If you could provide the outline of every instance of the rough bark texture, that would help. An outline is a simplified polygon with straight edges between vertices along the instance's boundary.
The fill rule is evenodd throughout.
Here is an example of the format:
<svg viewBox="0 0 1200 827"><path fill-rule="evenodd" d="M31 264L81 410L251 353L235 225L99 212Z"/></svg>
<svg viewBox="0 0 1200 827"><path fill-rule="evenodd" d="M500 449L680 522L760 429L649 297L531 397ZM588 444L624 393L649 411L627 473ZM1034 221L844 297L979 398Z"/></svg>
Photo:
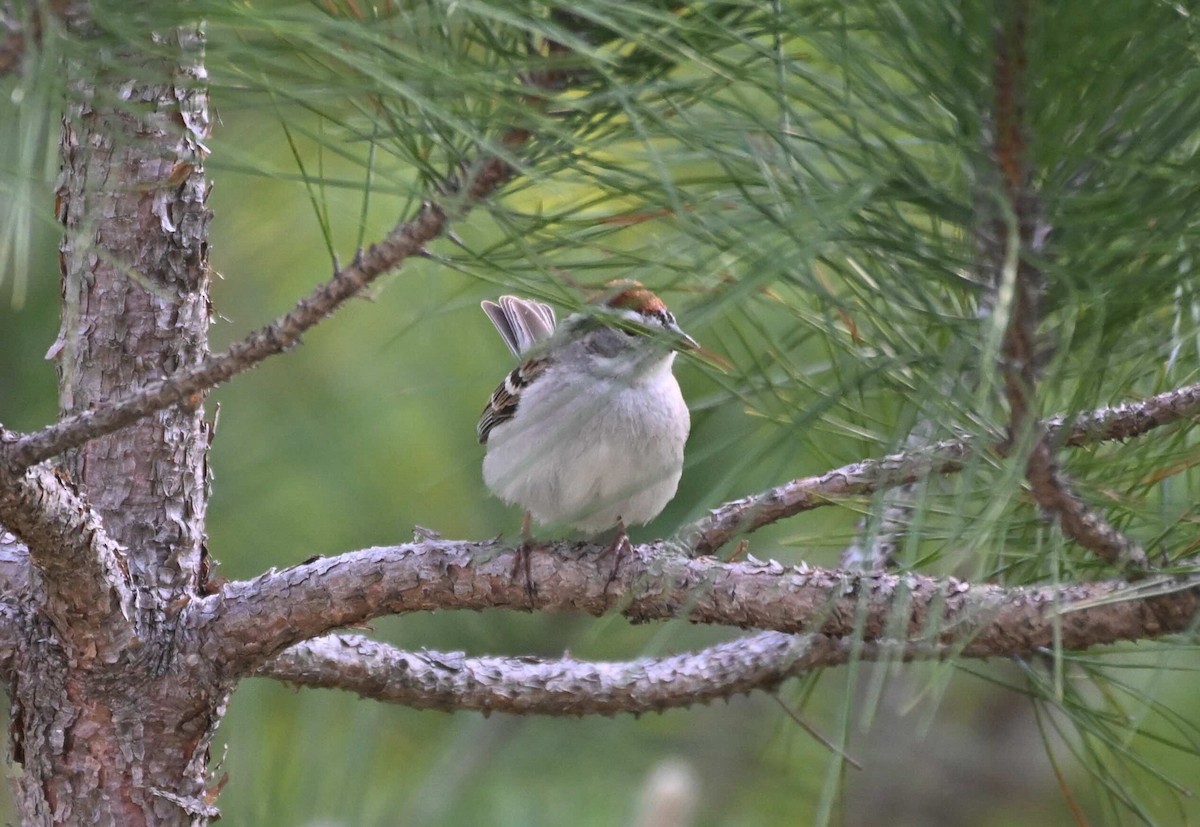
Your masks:
<svg viewBox="0 0 1200 827"><path fill-rule="evenodd" d="M135 596L122 550L106 531L98 515L61 476L39 466L14 479L0 479L0 509L8 516L7 525L28 541L43 599L41 609L52 621L59 634L75 648L103 661L111 662L134 641ZM27 588L29 577L21 577Z"/></svg>
<svg viewBox="0 0 1200 827"><path fill-rule="evenodd" d="M176 621L180 607L200 586L203 570L208 430L197 398L192 406L165 409L118 433L91 441L66 457L58 480L37 468L25 475L26 490L2 492L7 496L57 497L61 511L78 519L60 521L60 530L77 542L43 540L26 525L10 525L29 545L35 573L29 588L33 610L24 614L11 672L11 757L21 770L13 775L14 796L27 824L185 824L203 821L207 748L224 700L224 686L213 678L197 679L204 666L177 660ZM56 209L65 229L62 247L62 328L51 352L59 370L61 414L80 412L204 357L210 316L207 264L208 186L201 163L209 119L196 32L177 35L186 64L146 61L144 76L165 80L152 85L124 78L75 76L70 82L75 101L65 117L61 140L63 173ZM12 512L49 513L44 501Z"/></svg>
<svg viewBox="0 0 1200 827"><path fill-rule="evenodd" d="M184 611L203 591L207 568L204 529L210 427L202 417L203 396L215 385L284 350L378 276L400 264L515 173L509 161L487 154L439 187L444 204L430 201L276 321L218 355L208 354L207 184L202 165L209 120L200 33L185 30L159 42L161 58L144 58L137 77L174 79L163 84L110 76L70 79L74 101L65 118L61 144L63 171L56 209L65 231L62 249L62 327L49 355L60 368L60 421L31 435L0 431L0 529L0 582L21 598L0 604L0 672L8 680L11 698L10 758L18 770L10 775L17 805L28 824L203 824L217 814L205 781L207 751L236 676L223 664L200 657L203 636ZM513 127L500 140L511 149L528 140L529 132ZM63 455L62 468L51 470L36 464Z"/></svg>
<svg viewBox="0 0 1200 827"><path fill-rule="evenodd" d="M10 779L26 824L206 824L216 813L205 776L208 747L235 681L251 674L354 692L416 707L567 714L631 712L691 704L777 683L811 668L861 659L1005 656L1078 649L1193 630L1200 607L1200 578L1183 575L1018 588L909 574L877 574L695 558L746 532L830 502L953 471L987 446L967 438L854 464L723 505L672 540L634 548L616 565L600 546L562 543L525 550L536 593L513 575L516 550L496 542L423 541L324 558L206 590L204 531L209 430L200 408L207 390L290 346L378 276L401 264L516 173L511 160L486 155L438 186L438 195L277 320L219 354L208 354L207 183L201 166L208 115L198 35L184 32L140 67L138 78L75 76L62 138L62 330L51 351L60 371L61 419L31 434L0 433L0 670L11 695ZM600 614L619 610L635 622L669 618L769 630L695 653L609 664L401 652L358 636L319 636L382 614L486 607ZM1018 399L1022 424L1036 430L1047 450L1129 437L1200 413L1200 386L1192 385L1121 407L1040 423L1031 397ZM0 2L0 74L20 61L28 26ZM1032 367L1032 327L1007 362ZM1014 372L1011 397L1033 394L1032 369ZM533 87L559 89L568 79L552 71L529 75ZM509 151L523 144L531 133L513 126L500 139ZM61 470L38 464L65 453ZM72 14L50 5L75 30Z"/></svg>
<svg viewBox="0 0 1200 827"><path fill-rule="evenodd" d="M189 605L186 626L195 629L205 661L223 664L231 679L257 672L265 661L295 643L382 615L445 609L528 608L541 611L601 614L617 610L636 623L682 617L694 622L868 641L901 640L952 646L966 657L1026 655L1058 644L1064 651L1185 631L1194 622L1200 602L1200 578L1165 576L1132 584L1119 580L1039 586L1012 587L909 574L868 574L759 561L723 563L714 558L691 559L658 542L633 548L613 573L602 545L559 543L527 551L535 593L531 598L520 578L511 577L517 550L500 544L429 540L403 546L374 548L315 560L250 580L228 583L219 593Z"/></svg>
<svg viewBox="0 0 1200 827"><path fill-rule="evenodd" d="M207 265L208 185L201 166L202 143L208 133L207 97L186 74L176 83L150 86L77 79L73 87L80 101L64 121L61 146L64 168L57 209L65 230L62 248L62 327L53 349L59 373L60 414L71 416L201 360L208 353L207 336L211 313ZM129 550L131 573L141 588L158 589L162 597L197 584L204 540L208 430L197 398L194 405L165 409L115 434L95 439L65 457L63 464L99 513L111 535ZM175 67L163 67L164 78L177 74ZM106 99L119 88L119 99Z"/></svg>
<svg viewBox="0 0 1200 827"><path fill-rule="evenodd" d="M330 635L293 646L271 659L258 674L302 686L335 688L357 692L362 697L424 709L500 711L518 714L565 715L639 713L704 703L757 689L767 689L814 667L845 663L853 648L846 642L818 635L791 635L765 631L714 646L699 652L613 663L584 662L567 656L551 660L530 657L472 657L460 652L405 652L360 635Z"/></svg>

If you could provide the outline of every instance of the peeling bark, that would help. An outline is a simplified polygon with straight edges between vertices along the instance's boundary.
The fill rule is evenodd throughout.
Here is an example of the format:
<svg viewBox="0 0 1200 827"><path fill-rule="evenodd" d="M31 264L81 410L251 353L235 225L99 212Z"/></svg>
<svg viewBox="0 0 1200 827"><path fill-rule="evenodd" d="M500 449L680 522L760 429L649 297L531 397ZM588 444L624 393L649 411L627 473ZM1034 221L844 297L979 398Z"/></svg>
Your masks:
<svg viewBox="0 0 1200 827"><path fill-rule="evenodd" d="M123 549L108 534L99 516L60 475L38 466L15 479L0 478L0 512L7 526L24 538L33 566L34 581L45 598L40 610L50 619L58 636L77 652L89 658L112 663L135 641L134 618L135 597ZM29 587L30 580L27 565L21 572L22 595Z"/></svg>
<svg viewBox="0 0 1200 827"><path fill-rule="evenodd" d="M9 672L12 704L10 739L15 800L27 824L204 824L207 750L229 688L186 652L176 627L180 607L202 584L209 430L197 397L192 405L166 409L118 433L91 441L66 457L58 477L38 466L0 488L5 523L29 548L32 573ZM207 268L208 186L201 163L209 122L198 33L184 31L170 37L183 62L143 58L144 76L171 79L156 85L123 78L74 76L69 82L75 101L64 120L61 142L63 173L56 207L62 224L62 329L50 353L59 370L61 414L78 413L204 358L210 317Z"/></svg>
<svg viewBox="0 0 1200 827"><path fill-rule="evenodd" d="M516 173L512 159L486 155L437 187L438 195L279 318L219 354L208 354L207 184L202 164L209 123L198 34L175 34L180 59L145 58L138 77L175 79L153 84L122 77L72 78L75 101L62 129L63 176L57 208L66 233L62 248L62 330L51 351L60 372L61 420L35 433L14 436L0 427L0 524L0 588L0 670L12 697L11 784L26 824L203 825L217 815L206 779L207 751L235 681L250 674L344 689L417 707L567 714L633 712L679 706L773 685L804 670L859 659L1006 656L1156 637L1193 628L1200 605L1200 579L1180 576L1016 588L916 575L871 574L702 558L736 535L822 505L958 469L973 452L1004 447L963 439L847 466L724 505L683 533L686 542L651 543L625 555L616 572L600 547L559 542L527 553L536 595L512 577L514 550L498 544L435 540L342 554L209 591L204 581L208 428L201 406L210 388L288 348L378 276L397 267ZM312 638L380 614L451 609L505 608L598 614L619 610L635 622L669 618L773 630L690 654L612 664L400 652L357 636ZM1200 385L1119 407L1038 424L1046 445L1079 445L1134 436L1200 412ZM0 74L32 41L16 43L9 5L0 4ZM553 70L528 75L532 87L564 88L569 78ZM506 151L524 145L531 133L515 126L499 137ZM1032 365L1032 338L1010 359ZM65 453L63 470L38 464ZM1027 423L1038 414L1028 398L1021 403ZM1032 393L1032 372L1013 388Z"/></svg>
<svg viewBox="0 0 1200 827"><path fill-rule="evenodd" d="M206 92L196 76L202 71L197 64L189 74L172 65L159 67L161 77L176 77L176 83L148 85L111 79L77 78L71 83L77 102L64 120L61 145L64 169L56 203L64 231L62 247L62 328L51 350L59 372L60 414L69 417L201 360L208 353L207 336L211 314L207 252L209 186L201 165L209 126ZM208 431L198 397L192 405L163 410L117 434L97 438L65 456L64 467L99 513L112 536L129 550L131 573L141 586L165 596L198 584L204 536ZM183 50L198 60L200 44L195 34L184 34Z"/></svg>

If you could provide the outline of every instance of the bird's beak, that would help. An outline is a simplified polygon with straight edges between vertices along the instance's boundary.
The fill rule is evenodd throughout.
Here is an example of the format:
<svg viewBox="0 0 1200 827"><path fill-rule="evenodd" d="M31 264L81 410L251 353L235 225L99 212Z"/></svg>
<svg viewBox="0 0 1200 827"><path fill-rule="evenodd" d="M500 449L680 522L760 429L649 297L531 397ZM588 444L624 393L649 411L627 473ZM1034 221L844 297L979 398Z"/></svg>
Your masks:
<svg viewBox="0 0 1200 827"><path fill-rule="evenodd" d="M675 350L694 353L700 360L724 372L732 371L732 363L715 353L703 347L693 338L676 325L671 330L675 338L671 345Z"/></svg>
<svg viewBox="0 0 1200 827"><path fill-rule="evenodd" d="M698 342L677 326L672 329L676 341L672 342L673 349L683 351L698 351L702 349Z"/></svg>

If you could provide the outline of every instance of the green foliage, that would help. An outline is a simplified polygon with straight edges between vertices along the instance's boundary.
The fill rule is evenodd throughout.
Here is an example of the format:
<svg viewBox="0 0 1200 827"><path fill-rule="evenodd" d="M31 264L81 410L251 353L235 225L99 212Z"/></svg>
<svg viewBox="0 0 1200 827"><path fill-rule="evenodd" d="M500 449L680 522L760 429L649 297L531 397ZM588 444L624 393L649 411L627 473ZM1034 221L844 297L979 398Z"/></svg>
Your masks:
<svg viewBox="0 0 1200 827"><path fill-rule="evenodd" d="M51 63L65 57L117 73L128 55L172 48L154 33L204 20L213 104L220 117L208 166L216 182L214 241L219 345L274 315L480 155L498 152L523 172L504 194L453 227L463 246L447 240L307 339L305 346L220 390L210 546L232 578L338 550L405 539L414 522L463 538L515 532L518 517L488 497L479 480L473 421L508 359L475 307L503 290L578 307L588 286L631 276L664 293L689 331L736 366L727 375L696 362L680 369L695 421L681 493L644 536L660 536L722 502L784 480L955 434L1001 435L1007 423L996 367L1004 312L989 312L977 236L1002 203L992 156L994 4L928 0L905 2L383 2L94 4L101 31L84 45L52 27L0 104L0 276L29 311L0 310L0 419L32 429L54 406L50 378L28 376L32 345L53 339L53 231L46 143L61 95ZM1167 823L1199 813L1175 782L1197 771L1196 700L1185 692L1196 655L1181 643L983 668L885 665L809 677L783 695L865 770L853 771L762 698L648 720L500 721L381 708L369 703L254 684L237 696L226 729L232 780L222 803L228 823L295 823L319 815L353 823L613 824L629 818L638 785L660 757L685 754L703 779L704 824L879 822L920 824L956 817L916 800L920 776L952 771L947 739L998 764L1035 760L1035 794L1001 795L975 774L960 779L957 819L976 824L1065 821L1076 806L1097 823ZM1049 235L1038 265L1045 277L1041 412L1080 412L1195 381L1200 355L1200 296L1193 263L1200 211L1200 70L1195 23L1176 3L1032 4L1024 102L1033 183ZM980 454L957 476L920 485L898 561L904 567L1010 584L1106 577L1105 569L1035 512L1023 487L1023 461ZM1195 434L1181 429L1063 456L1087 501L1180 570L1193 567L1200 451ZM705 644L717 634L680 625L633 630L618 620L435 616L380 624L400 646L627 658ZM808 514L753 537L754 555L833 566L864 515L875 528L882 497ZM857 809L879 783L878 768L922 739L943 749L913 770L913 788L874 813ZM988 726L971 716L1007 690L1030 698L1002 714L1026 738L993 755ZM896 711L887 743L865 730ZM534 135L518 149L504 140L514 128ZM1041 737L1054 763L1036 763Z"/></svg>

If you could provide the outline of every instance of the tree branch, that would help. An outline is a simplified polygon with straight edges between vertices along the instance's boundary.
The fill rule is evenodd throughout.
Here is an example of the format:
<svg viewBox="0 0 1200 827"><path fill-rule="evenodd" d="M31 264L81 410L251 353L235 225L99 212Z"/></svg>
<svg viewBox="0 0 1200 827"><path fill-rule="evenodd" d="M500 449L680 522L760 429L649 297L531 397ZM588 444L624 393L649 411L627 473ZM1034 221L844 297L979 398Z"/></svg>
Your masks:
<svg viewBox="0 0 1200 827"><path fill-rule="evenodd" d="M624 662L589 662L567 657L552 660L533 657L469 656L461 652L405 651L360 635L329 635L288 647L265 663L254 675L309 688L341 689L375 701L447 712L467 710L560 716L651 712L690 706L757 690L773 691L782 682L815 669L857 662L943 660L954 653L951 647L923 642L884 641L860 642L817 634L795 635L762 631L698 651L659 658L642 658ZM988 657L976 652L968 657Z"/></svg>
<svg viewBox="0 0 1200 827"><path fill-rule="evenodd" d="M678 534L683 544L699 555L711 554L738 534L749 533L788 517L842 500L909 483L932 475L957 472L974 449L974 439L964 438L939 442L925 448L852 463L816 476L793 480L763 492L726 503L711 511L709 515L685 527Z"/></svg>
<svg viewBox="0 0 1200 827"><path fill-rule="evenodd" d="M1057 416L1045 422L1046 437L1052 444L1077 447L1111 441L1122 441L1143 435L1159 427L1186 419L1194 419L1200 415L1200 382L1137 400L1088 412Z"/></svg>
<svg viewBox="0 0 1200 827"><path fill-rule="evenodd" d="M424 251L426 244L444 233L450 216L447 209L431 201L424 204L414 219L397 224L386 237L358 255L353 263L337 270L332 278L299 302L289 313L218 354L210 355L195 365L180 370L123 398L62 419L57 423L0 446L0 465L13 473L126 426L158 410L180 403L198 403L203 393L268 358L297 345L303 333L325 319L381 275L401 265L407 259ZM499 156L489 156L471 168L465 183L453 178L441 188L455 197L456 208L464 213L496 190L515 173L513 167ZM505 146L516 147L529 138L528 131L513 129L504 138Z"/></svg>
<svg viewBox="0 0 1200 827"><path fill-rule="evenodd" d="M1001 352L1001 371L1011 419L1010 436L1014 446L1030 439L1032 447L1026 461L1026 474L1033 497L1041 508L1057 517L1064 533L1109 563L1143 569L1147 564L1144 550L1082 500L1058 466L1054 453L1037 418L1037 329L1040 318L1040 297L1046 278L1034 259L1041 256L1051 229L1043 223L1041 202L1032 192L1023 101L1026 65L1027 3L1022 0L1010 6L1010 17L997 36L995 65L995 133L992 154L1001 175L1007 214L993 221L992 236L984 246L986 266L999 295L997 305L1007 296L1003 310L1008 316Z"/></svg>
<svg viewBox="0 0 1200 827"><path fill-rule="evenodd" d="M501 711L517 714L567 715L637 713L692 705L759 689L769 689L814 667L845 663L851 650L847 644L819 635L799 636L765 631L692 653L611 663L591 663L567 657L551 660L529 657L472 657L460 652L404 651L359 635L330 635L289 647L266 662L256 674L307 687L334 688L354 692L360 696L419 709Z"/></svg>
<svg viewBox="0 0 1200 827"><path fill-rule="evenodd" d="M113 657L128 646L133 639L134 592L120 547L105 533L100 518L70 484L50 470L39 465L15 476L0 472L0 523L12 533L15 541L3 547L6 553L17 552L16 538L23 542L35 570L44 576L34 578L33 588L46 590L40 605L78 657ZM0 571L15 578L21 577L19 561L6 559Z"/></svg>
<svg viewBox="0 0 1200 827"><path fill-rule="evenodd" d="M785 518L850 498L905 484L933 475L955 473L978 447L976 438L967 437L942 441L921 449L856 462L817 476L793 480L766 491L721 505L707 516L682 529L678 535L683 543L700 555L711 554L738 534L749 533ZM1168 424L1200 415L1200 382L1132 402L1074 415L1060 415L1045 422L1045 438L1050 443L1076 447L1132 438ZM990 448L998 451L1004 444L998 439Z"/></svg>
<svg viewBox="0 0 1200 827"><path fill-rule="evenodd" d="M512 577L517 551L495 542L428 541L347 553L226 585L219 594L191 604L185 623L198 631L204 656L232 675L251 674L284 647L382 615L434 610L499 608L581 612L597 616L614 609L636 622L671 618L790 633L814 633L856 640L916 640L956 646L967 656L982 657L1028 653L1054 644L1068 650L1162 635L1188 628L1200 604L1199 578L1159 577L1132 585L1120 580L1032 588L971 584L952 578L875 574L783 566L775 562L722 563L712 558L692 558L670 551L662 542L634 548L614 572L606 547L578 544L545 545L529 552L530 575L538 590L531 600L522 578Z"/></svg>

